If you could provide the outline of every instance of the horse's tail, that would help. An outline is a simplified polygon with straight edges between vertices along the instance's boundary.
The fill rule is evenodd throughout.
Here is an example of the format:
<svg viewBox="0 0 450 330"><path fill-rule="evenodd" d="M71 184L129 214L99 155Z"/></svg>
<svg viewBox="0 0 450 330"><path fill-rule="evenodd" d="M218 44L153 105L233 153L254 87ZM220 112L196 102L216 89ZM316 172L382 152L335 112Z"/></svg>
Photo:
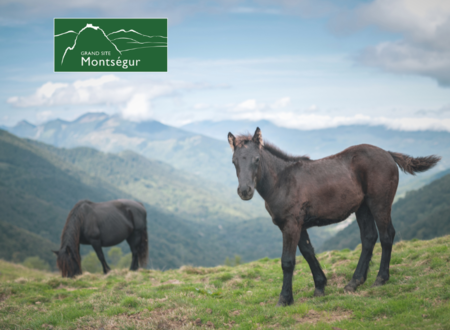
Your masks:
<svg viewBox="0 0 450 330"><path fill-rule="evenodd" d="M414 175L418 172L423 172L433 167L441 160L440 156L433 155L425 157L417 157L415 158L404 154L393 152L388 151L402 171Z"/></svg>
<svg viewBox="0 0 450 330"><path fill-rule="evenodd" d="M148 261L148 237L147 230L146 228L142 230L141 234L141 238L140 242L138 246L138 259L140 267L145 267Z"/></svg>

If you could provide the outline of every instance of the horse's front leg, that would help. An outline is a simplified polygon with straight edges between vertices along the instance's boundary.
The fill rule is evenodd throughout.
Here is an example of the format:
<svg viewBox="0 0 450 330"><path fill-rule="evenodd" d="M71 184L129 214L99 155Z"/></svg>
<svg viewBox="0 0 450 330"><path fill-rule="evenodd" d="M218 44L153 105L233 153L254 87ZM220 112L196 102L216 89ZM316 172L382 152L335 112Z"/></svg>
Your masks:
<svg viewBox="0 0 450 330"><path fill-rule="evenodd" d="M110 270L110 268L106 262L102 249L100 240L91 240L91 244L95 251L102 265L104 274L107 274Z"/></svg>
<svg viewBox="0 0 450 330"><path fill-rule="evenodd" d="M296 259L295 258L297 245L300 237L301 227L296 219L292 218L287 220L284 225L281 229L283 236L283 248L281 261L283 273L283 284L279 299L277 306L283 306L290 305L294 303L292 290L292 282Z"/></svg>

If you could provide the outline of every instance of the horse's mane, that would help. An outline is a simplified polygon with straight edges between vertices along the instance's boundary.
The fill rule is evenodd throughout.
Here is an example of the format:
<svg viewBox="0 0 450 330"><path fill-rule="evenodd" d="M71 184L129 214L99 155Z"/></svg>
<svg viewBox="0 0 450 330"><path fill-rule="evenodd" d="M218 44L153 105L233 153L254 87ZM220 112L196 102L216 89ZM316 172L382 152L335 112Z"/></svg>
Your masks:
<svg viewBox="0 0 450 330"><path fill-rule="evenodd" d="M79 268L81 269L81 258L79 254L79 246L81 225L84 218L84 213L81 209L82 204L87 203L85 202L91 203L88 201L84 200L77 203L71 211L70 211L61 235L61 249L65 246L69 247L74 255ZM71 263L73 263L69 256L65 253L60 253L57 260L57 264L63 275L65 277L70 270Z"/></svg>
<svg viewBox="0 0 450 330"><path fill-rule="evenodd" d="M288 154L280 149L276 146L271 143L264 141L264 144L263 149L271 154L276 157L285 161L293 162L304 161L311 161L311 159L307 156L293 156ZM240 135L236 136L235 141L236 147L242 147L246 144L250 142L252 142L252 135L248 134L246 135L242 134L244 135Z"/></svg>

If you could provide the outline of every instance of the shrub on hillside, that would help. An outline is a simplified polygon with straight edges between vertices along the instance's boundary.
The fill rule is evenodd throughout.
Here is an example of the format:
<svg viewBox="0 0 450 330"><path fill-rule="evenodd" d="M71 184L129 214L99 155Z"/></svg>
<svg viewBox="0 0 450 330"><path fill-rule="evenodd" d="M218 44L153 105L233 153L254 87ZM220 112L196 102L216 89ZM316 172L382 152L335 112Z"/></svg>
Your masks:
<svg viewBox="0 0 450 330"><path fill-rule="evenodd" d="M25 267L34 269L50 271L50 265L44 260L37 256L33 256L35 257L28 257L24 260L23 264Z"/></svg>
<svg viewBox="0 0 450 330"><path fill-rule="evenodd" d="M98 273L102 272L102 266L95 252L91 250L91 252L82 258L82 267L83 271L87 271L91 273Z"/></svg>
<svg viewBox="0 0 450 330"><path fill-rule="evenodd" d="M127 268L129 268L131 264L132 259L132 255L133 254L129 253L120 258L120 259L118 262L116 267L120 269Z"/></svg>
<svg viewBox="0 0 450 330"><path fill-rule="evenodd" d="M123 256L123 253L121 248L117 246L113 247L108 251L108 256L111 262L111 265L115 267Z"/></svg>

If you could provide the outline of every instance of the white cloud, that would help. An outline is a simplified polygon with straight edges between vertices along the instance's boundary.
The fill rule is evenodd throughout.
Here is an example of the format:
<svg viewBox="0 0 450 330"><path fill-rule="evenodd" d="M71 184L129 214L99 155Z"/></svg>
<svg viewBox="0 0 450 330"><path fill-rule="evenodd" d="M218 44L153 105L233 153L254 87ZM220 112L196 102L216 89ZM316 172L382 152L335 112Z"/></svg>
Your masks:
<svg viewBox="0 0 450 330"><path fill-rule="evenodd" d="M263 112L271 111L284 108L288 106L291 101L290 97L283 97L271 103L261 102L257 102L256 99L248 99L244 101L237 104L231 104L223 106L227 109L227 111L232 113Z"/></svg>
<svg viewBox="0 0 450 330"><path fill-rule="evenodd" d="M272 104L272 108L276 109L283 108L289 105L291 101L290 97L284 97L276 101Z"/></svg>
<svg viewBox="0 0 450 330"><path fill-rule="evenodd" d="M103 85L110 82L115 82L120 80L118 77L112 74L108 74L110 75L104 75L99 78L95 78L84 80L78 80L73 83L74 87L78 88L101 87Z"/></svg>
<svg viewBox="0 0 450 330"><path fill-rule="evenodd" d="M6 101L16 107L26 108L31 107L78 106L110 106L114 107L121 112L126 119L139 120L149 119L152 115L152 106L151 101L159 97L166 96L178 98L181 91L205 88L210 87L205 85L188 83L177 81L147 81L143 82L137 81L132 82L121 79L115 75L109 74L97 78L93 78L85 80L77 80L72 83L58 83L48 82L39 87L34 94L27 96L13 96Z"/></svg>
<svg viewBox="0 0 450 330"><path fill-rule="evenodd" d="M335 18L332 25L339 32L350 32L370 26L376 26L385 31L396 33L403 37L399 40L386 42L364 49L357 58L359 62L371 66L378 67L391 72L417 74L430 77L438 81L440 85L450 86L450 44L448 40L450 33L450 0L377 0L361 5L353 10L345 12Z"/></svg>
<svg viewBox="0 0 450 330"><path fill-rule="evenodd" d="M143 93L139 93L134 95L128 102L122 112L123 117L130 120L134 121L138 121L150 119L152 116L150 98L149 96Z"/></svg>
<svg viewBox="0 0 450 330"><path fill-rule="evenodd" d="M39 87L34 94L27 96L20 97L16 96L11 97L6 101L16 107L31 107L52 106L75 105L86 105L111 104L124 102L129 99L134 88L121 81L117 76L111 75L104 75L99 78L95 78L86 80L78 80L71 84L65 83L58 83L48 82Z"/></svg>
<svg viewBox="0 0 450 330"><path fill-rule="evenodd" d="M257 110L255 109L260 108L264 107L264 104L257 104L256 100L254 99L249 99L245 101L242 101L244 102L238 104L232 111L238 111Z"/></svg>
<svg viewBox="0 0 450 330"><path fill-rule="evenodd" d="M38 112L36 115L37 120L41 122L44 122L50 119L50 117L51 119L53 114L52 111L41 111L43 112Z"/></svg>
<svg viewBox="0 0 450 330"><path fill-rule="evenodd" d="M64 88L68 86L68 84L62 83L54 83L48 82L41 87L36 91L36 95L38 98L47 99L51 98L52 95L59 89Z"/></svg>
<svg viewBox="0 0 450 330"><path fill-rule="evenodd" d="M273 102L261 102L254 99L249 99L237 104L219 105L209 105L209 108L215 110L210 112L205 116L197 117L192 114L176 123L178 125L186 124L197 121L208 120L216 121L229 120L248 120L252 121L267 120L272 122L277 125L282 127L306 130L329 128L350 125L369 125L371 126L382 125L388 128L405 131L419 131L423 130L450 131L450 118L443 118L441 114L449 112L450 106L445 106L435 110L426 110L416 111L415 115L421 115L421 117L414 117L406 116L397 118L380 115L367 115L360 113L353 115L341 115L321 114L317 105L313 104L300 110L293 110L289 107L290 103L290 97L285 97ZM284 107L280 108L281 103Z"/></svg>
<svg viewBox="0 0 450 330"><path fill-rule="evenodd" d="M352 116L334 116L311 114L298 114L291 112L278 112L266 113L260 112L258 113L250 113L233 115L233 119L238 120L269 120L279 126L305 130L319 129L335 127L346 125L382 125L388 128L405 131L435 130L450 131L450 118L416 118L412 117L398 118L376 117L359 114Z"/></svg>

